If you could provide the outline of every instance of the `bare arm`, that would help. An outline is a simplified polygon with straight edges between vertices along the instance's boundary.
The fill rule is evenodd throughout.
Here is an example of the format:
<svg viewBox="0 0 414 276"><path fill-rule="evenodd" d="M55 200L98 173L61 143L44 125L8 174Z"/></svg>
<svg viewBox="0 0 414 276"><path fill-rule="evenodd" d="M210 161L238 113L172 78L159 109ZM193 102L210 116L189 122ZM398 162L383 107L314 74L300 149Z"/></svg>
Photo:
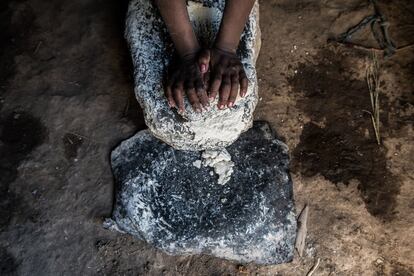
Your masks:
<svg viewBox="0 0 414 276"><path fill-rule="evenodd" d="M196 53L201 49L190 22L188 14L185 0L156 0L155 2L158 7L162 17L166 25L175 47L178 53L182 57Z"/></svg>
<svg viewBox="0 0 414 276"><path fill-rule="evenodd" d="M254 4L255 0L227 0L219 32L216 38L211 54L211 64L212 76L209 89L209 98L215 98L219 93L219 100L218 105L219 109L233 106L235 102L240 89L240 96L244 97L247 92L248 84L248 80L241 62L236 52L240 39L243 30L252 8Z"/></svg>
<svg viewBox="0 0 414 276"><path fill-rule="evenodd" d="M216 38L215 45L218 48L222 50L235 53L239 43L241 35L245 25L255 1L256 0L227 0L219 32Z"/></svg>
<svg viewBox="0 0 414 276"><path fill-rule="evenodd" d="M171 107L177 107L180 112L184 112L184 100L183 95L186 94L193 108L197 112L201 112L203 107L209 106L209 104L203 79L203 74L207 72L210 56L209 51L201 49L190 22L185 0L154 0L159 9L162 17L166 25L179 57L171 66L167 76L167 81L164 87L165 94L167 98L168 102Z"/></svg>

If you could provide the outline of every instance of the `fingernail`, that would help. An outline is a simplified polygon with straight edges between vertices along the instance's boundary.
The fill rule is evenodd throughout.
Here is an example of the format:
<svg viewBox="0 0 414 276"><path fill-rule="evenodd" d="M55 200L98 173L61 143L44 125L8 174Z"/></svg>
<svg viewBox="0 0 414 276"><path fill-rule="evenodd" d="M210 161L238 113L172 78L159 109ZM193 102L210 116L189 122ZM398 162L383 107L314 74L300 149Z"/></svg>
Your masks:
<svg viewBox="0 0 414 276"><path fill-rule="evenodd" d="M224 105L222 104L220 104L219 107L219 109L223 109Z"/></svg>
<svg viewBox="0 0 414 276"><path fill-rule="evenodd" d="M233 106L233 102L229 102L228 107L232 107Z"/></svg>
<svg viewBox="0 0 414 276"><path fill-rule="evenodd" d="M206 71L206 65L205 64L201 64L201 73L205 73Z"/></svg>

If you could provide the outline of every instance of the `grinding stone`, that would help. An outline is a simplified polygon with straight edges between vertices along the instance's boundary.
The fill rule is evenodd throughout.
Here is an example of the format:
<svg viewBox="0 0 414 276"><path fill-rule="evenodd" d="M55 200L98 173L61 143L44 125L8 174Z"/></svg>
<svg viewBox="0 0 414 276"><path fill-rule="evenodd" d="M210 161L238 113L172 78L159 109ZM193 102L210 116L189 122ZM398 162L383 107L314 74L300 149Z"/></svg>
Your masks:
<svg viewBox="0 0 414 276"><path fill-rule="evenodd" d="M211 175L209 167L196 168L191 164L201 158L201 152L176 150L156 138L147 130L140 131L134 136L123 142L112 152L111 159L113 171L117 185L116 202L112 219L107 219L105 224L109 228L131 234L170 254L197 254L202 253L240 262L255 262L261 264L275 264L291 261L293 257L296 232L296 223L292 193L292 183L289 173L289 158L286 145L273 135L267 123L255 122L253 128L242 134L238 140L227 148L234 163L234 172L229 182L224 185L219 185L215 174Z"/></svg>

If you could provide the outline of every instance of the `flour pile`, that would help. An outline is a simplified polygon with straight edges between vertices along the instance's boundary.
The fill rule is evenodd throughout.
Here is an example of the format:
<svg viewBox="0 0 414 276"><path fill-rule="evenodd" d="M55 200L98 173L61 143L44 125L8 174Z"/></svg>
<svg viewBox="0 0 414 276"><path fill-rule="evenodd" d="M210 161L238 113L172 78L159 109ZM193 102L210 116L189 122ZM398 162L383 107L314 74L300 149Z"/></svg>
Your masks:
<svg viewBox="0 0 414 276"><path fill-rule="evenodd" d="M234 162L231 161L231 157L229 152L225 149L218 150L207 150L203 152L201 156L203 160L197 160L193 162L193 166L194 166L200 169L202 165L210 167L214 170L218 177L218 184L223 185L227 183L230 180L233 173Z"/></svg>

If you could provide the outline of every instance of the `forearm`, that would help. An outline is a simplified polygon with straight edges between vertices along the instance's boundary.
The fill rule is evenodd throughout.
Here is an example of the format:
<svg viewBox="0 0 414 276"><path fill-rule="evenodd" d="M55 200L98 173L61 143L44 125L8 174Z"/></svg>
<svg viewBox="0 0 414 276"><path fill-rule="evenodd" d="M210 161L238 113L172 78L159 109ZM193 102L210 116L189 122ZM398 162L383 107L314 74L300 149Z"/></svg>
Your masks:
<svg viewBox="0 0 414 276"><path fill-rule="evenodd" d="M185 0L155 0L155 2L160 11L162 17L166 25L175 47L179 55L182 57L189 55L194 54L199 51L200 47L193 29L189 19L188 13Z"/></svg>
<svg viewBox="0 0 414 276"><path fill-rule="evenodd" d="M255 0L227 0L219 32L216 38L215 47L227 51L235 53L239 43L241 35L252 8L254 4Z"/></svg>

